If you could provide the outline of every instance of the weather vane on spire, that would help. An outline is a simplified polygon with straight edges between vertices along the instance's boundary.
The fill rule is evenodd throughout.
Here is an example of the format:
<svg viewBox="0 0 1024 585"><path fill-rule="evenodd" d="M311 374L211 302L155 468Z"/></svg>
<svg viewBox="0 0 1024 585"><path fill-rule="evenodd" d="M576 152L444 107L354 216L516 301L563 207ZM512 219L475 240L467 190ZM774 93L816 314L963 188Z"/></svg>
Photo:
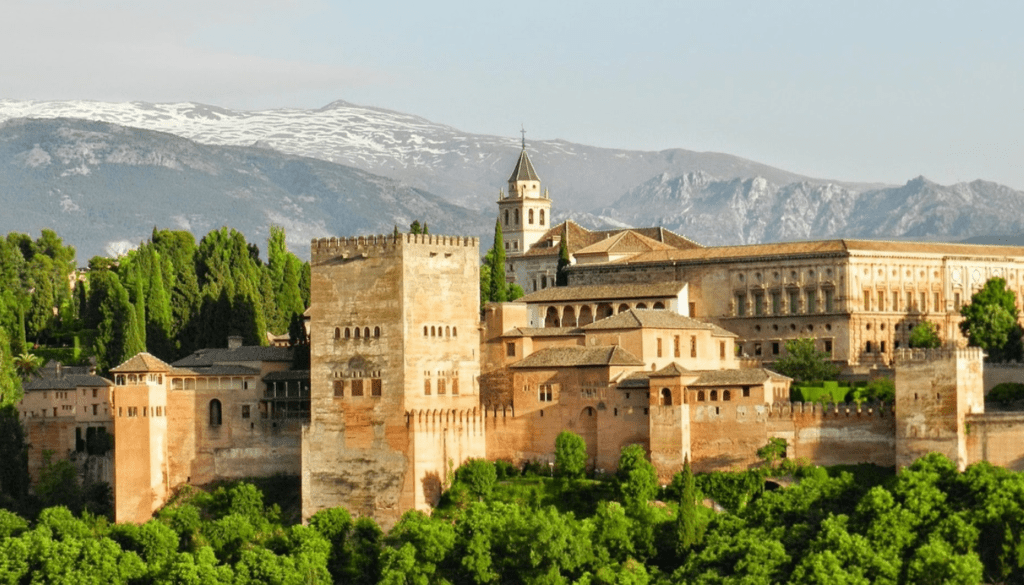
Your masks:
<svg viewBox="0 0 1024 585"><path fill-rule="evenodd" d="M521 123L522 144L522 148L525 152L525 129Z"/></svg>

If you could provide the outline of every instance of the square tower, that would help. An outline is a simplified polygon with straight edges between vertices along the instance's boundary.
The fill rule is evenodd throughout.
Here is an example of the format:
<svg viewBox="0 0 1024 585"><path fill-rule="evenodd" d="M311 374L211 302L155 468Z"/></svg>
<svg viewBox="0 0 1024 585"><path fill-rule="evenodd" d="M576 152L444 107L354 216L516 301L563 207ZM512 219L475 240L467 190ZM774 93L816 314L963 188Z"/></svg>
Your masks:
<svg viewBox="0 0 1024 585"><path fill-rule="evenodd" d="M542 194L540 188L540 180L527 154L524 143L519 159L508 180L508 194L499 193L499 221L501 225L506 256L519 256L525 254L530 247L541 239L551 226L551 202L546 192Z"/></svg>
<svg viewBox="0 0 1024 585"><path fill-rule="evenodd" d="M321 509L342 506L354 514L372 516L384 526L391 526L408 508L426 509L437 501L448 470L468 458L485 455L483 425L477 413L479 365L479 246L476 238L405 234L397 237L387 236L313 240L311 255L311 421L303 430L302 449L303 515L307 519Z"/></svg>

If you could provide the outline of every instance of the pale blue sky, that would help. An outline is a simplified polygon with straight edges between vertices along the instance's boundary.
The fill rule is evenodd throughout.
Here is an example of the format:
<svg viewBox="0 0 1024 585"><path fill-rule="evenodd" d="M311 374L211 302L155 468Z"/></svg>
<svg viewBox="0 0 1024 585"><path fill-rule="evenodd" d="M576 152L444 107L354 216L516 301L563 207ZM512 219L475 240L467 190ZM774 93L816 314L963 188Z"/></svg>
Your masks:
<svg viewBox="0 0 1024 585"><path fill-rule="evenodd" d="M0 38L0 97L43 100L60 99L194 101L240 109L287 107L316 108L338 99L411 113L470 132L516 136L521 122L534 139L558 138L604 147L655 150L675 147L731 153L799 173L842 180L900 183L921 174L942 184L983 178L1024 190L1024 64L1023 5L1012 2L536 2L532 1L334 2L324 0L128 1L2 0L5 28Z"/></svg>

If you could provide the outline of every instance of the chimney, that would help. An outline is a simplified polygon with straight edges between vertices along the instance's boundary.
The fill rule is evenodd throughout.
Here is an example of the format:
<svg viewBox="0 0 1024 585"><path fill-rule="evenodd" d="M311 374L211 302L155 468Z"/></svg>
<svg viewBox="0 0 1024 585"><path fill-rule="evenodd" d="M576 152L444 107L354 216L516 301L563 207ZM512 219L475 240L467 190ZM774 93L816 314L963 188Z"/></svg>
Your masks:
<svg viewBox="0 0 1024 585"><path fill-rule="evenodd" d="M232 336L228 336L228 349L236 349L242 347L243 343L243 336L234 335Z"/></svg>

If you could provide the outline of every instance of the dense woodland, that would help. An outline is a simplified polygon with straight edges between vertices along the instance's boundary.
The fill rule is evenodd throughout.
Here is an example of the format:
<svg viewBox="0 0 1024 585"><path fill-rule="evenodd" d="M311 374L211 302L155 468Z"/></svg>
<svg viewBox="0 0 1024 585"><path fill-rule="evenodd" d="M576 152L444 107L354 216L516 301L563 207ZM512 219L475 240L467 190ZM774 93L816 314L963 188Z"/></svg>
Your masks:
<svg viewBox="0 0 1024 585"><path fill-rule="evenodd" d="M298 522L298 478L281 477L227 484L205 491L187 487L145 525L112 525L104 516L55 506L44 510L32 521L0 509L0 582L218 583L590 583L594 584L697 583L1007 583L1024 581L1024 475L981 463L961 473L944 457L932 454L898 473L870 466L828 469L777 460L780 445L769 443L761 452L765 464L752 470L692 475L686 469L663 488L639 445L624 448L616 476L585 477L583 440L567 433L558 438L556 466L532 464L521 470L506 463L471 460L449 476L442 502L430 515L411 510L386 534L369 518L352 518L343 508L320 511L305 526Z"/></svg>
<svg viewBox="0 0 1024 585"><path fill-rule="evenodd" d="M82 363L94 355L101 373L139 352L145 350L169 362L205 347L225 347L228 335L241 335L246 344L267 345L266 332L301 335L301 316L309 302L310 266L286 250L284 230L273 227L267 244L266 262L261 260L259 248L234 229L224 228L210 232L197 243L189 232L154 229L151 238L117 260L97 256L88 261L88 270L76 270L75 249L47 229L35 240L24 234L12 233L0 239L0 356L0 386L7 404L18 400L12 369L15 365L29 371L44 360L57 359L66 364Z"/></svg>

